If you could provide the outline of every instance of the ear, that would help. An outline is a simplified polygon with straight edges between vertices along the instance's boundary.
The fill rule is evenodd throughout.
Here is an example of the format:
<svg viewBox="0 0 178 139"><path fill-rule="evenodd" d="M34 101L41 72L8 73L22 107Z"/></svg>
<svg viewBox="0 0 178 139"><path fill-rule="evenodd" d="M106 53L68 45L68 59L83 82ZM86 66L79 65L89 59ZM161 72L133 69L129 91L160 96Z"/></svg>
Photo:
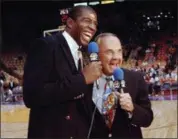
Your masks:
<svg viewBox="0 0 178 139"><path fill-rule="evenodd" d="M66 22L67 27L71 29L72 27L74 22L72 18L68 17L68 18Z"/></svg>

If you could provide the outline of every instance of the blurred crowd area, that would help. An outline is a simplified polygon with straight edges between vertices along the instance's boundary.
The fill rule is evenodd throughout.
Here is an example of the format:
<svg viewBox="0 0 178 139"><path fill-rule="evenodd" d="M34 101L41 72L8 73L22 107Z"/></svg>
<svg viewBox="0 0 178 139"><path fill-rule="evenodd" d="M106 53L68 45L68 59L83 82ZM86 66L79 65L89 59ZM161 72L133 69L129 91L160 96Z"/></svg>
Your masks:
<svg viewBox="0 0 178 139"><path fill-rule="evenodd" d="M147 47L133 43L123 44L123 54L124 58L123 67L131 70L143 72L145 80L148 84L149 88L149 95L153 96L164 95L167 93L173 92L177 94L178 83L177 82L177 75L178 61L177 57L178 47L178 39L177 34L173 35L161 36L158 40L154 39L150 41ZM0 83L1 103L5 104L12 103L23 103L22 93L23 89L23 71L24 65L26 58L26 52L20 52L10 51L8 52L3 52L0 61L1 66L0 71Z"/></svg>
<svg viewBox="0 0 178 139"><path fill-rule="evenodd" d="M144 49L143 48L145 47L134 44L132 44L132 45L127 47L124 51L124 58L125 60L123 66L128 69L141 72L144 74L144 78L147 83L149 87L149 96L153 96L166 95L172 93L177 94L178 85L177 80L178 57L178 39L177 35L173 36L169 35L165 35L161 37L159 38L161 39L149 42L149 46Z"/></svg>
<svg viewBox="0 0 178 139"><path fill-rule="evenodd" d="M1 103L5 104L8 103L23 103L23 95L22 97L23 85L22 87L23 81L22 82L23 76L23 70L26 57L26 55L25 53L9 52L5 52L4 54L3 52L0 61L0 87Z"/></svg>

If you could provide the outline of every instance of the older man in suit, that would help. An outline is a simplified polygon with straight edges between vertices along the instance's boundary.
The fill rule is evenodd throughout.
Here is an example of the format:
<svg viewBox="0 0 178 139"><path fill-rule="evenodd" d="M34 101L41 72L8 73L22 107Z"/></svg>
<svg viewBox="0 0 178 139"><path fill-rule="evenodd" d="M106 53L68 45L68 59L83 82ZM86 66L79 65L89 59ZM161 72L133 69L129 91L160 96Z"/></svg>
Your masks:
<svg viewBox="0 0 178 139"><path fill-rule="evenodd" d="M78 54L78 50L81 46L86 47L96 32L97 28L97 16L95 12L91 7L85 6L77 6L72 9L69 14L64 32L60 32L54 35L44 38L37 39L32 45L32 47L28 54L25 65L24 72L24 81L23 94L25 105L30 109L30 113L28 133L28 138L82 138L86 137L88 132L90 120L88 108L86 104L86 100L92 91L90 86L95 80L101 76L101 62L93 62L85 67L80 72L78 65L79 58Z"/></svg>
<svg viewBox="0 0 178 139"><path fill-rule="evenodd" d="M89 135L92 138L108 138L106 137L113 138L142 138L141 127L148 127L151 123L153 119L153 114L150 101L148 97L148 88L141 73L132 71L125 69L123 69L124 74L124 78L126 87L124 89L124 93L118 92L112 92L112 88L113 72L116 68L121 66L123 60L122 53L122 46L120 41L116 35L111 33L101 33L96 39L99 46L99 57L102 63L103 69L103 75L98 79L99 85L99 90L94 84L93 88L92 105L94 109L93 117L94 121L91 126L91 131ZM109 94L107 99L104 93ZM108 78L110 78L111 83L108 83ZM112 94L114 99L116 100L112 99ZM108 101L106 103L105 99ZM102 97L105 96L105 98Z"/></svg>

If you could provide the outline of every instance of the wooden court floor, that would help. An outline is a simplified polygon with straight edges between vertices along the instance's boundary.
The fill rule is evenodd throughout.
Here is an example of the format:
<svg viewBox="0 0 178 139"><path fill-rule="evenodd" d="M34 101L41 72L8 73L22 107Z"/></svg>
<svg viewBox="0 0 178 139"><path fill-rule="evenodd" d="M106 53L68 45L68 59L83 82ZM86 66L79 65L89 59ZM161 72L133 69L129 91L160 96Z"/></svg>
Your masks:
<svg viewBox="0 0 178 139"><path fill-rule="evenodd" d="M147 128L142 128L142 130L144 138L177 138L177 100L163 100L161 101L151 101L154 114L154 119L151 125ZM27 136L28 118L29 110L23 105L15 105L11 106L3 105L1 107L1 138L26 138Z"/></svg>

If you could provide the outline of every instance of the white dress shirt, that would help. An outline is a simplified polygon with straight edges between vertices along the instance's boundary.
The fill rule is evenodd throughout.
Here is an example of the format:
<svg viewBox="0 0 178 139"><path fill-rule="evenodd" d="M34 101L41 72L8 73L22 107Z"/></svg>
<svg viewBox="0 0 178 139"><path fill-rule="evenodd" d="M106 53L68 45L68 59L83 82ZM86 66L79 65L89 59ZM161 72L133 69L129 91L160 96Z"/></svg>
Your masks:
<svg viewBox="0 0 178 139"><path fill-rule="evenodd" d="M71 52L74 60L75 62L75 64L78 70L78 63L79 57L78 52L79 46L76 42L70 35L70 34L65 31L62 33L68 44Z"/></svg>
<svg viewBox="0 0 178 139"><path fill-rule="evenodd" d="M95 82L93 88L93 89L92 93L93 91L92 95L92 99L95 104L97 107L97 108L102 115L102 108L103 98L104 90L106 82L106 77L109 77L105 75L103 75L98 79L99 83L99 87L98 89ZM112 76L108 76L111 77L114 81L114 77Z"/></svg>

